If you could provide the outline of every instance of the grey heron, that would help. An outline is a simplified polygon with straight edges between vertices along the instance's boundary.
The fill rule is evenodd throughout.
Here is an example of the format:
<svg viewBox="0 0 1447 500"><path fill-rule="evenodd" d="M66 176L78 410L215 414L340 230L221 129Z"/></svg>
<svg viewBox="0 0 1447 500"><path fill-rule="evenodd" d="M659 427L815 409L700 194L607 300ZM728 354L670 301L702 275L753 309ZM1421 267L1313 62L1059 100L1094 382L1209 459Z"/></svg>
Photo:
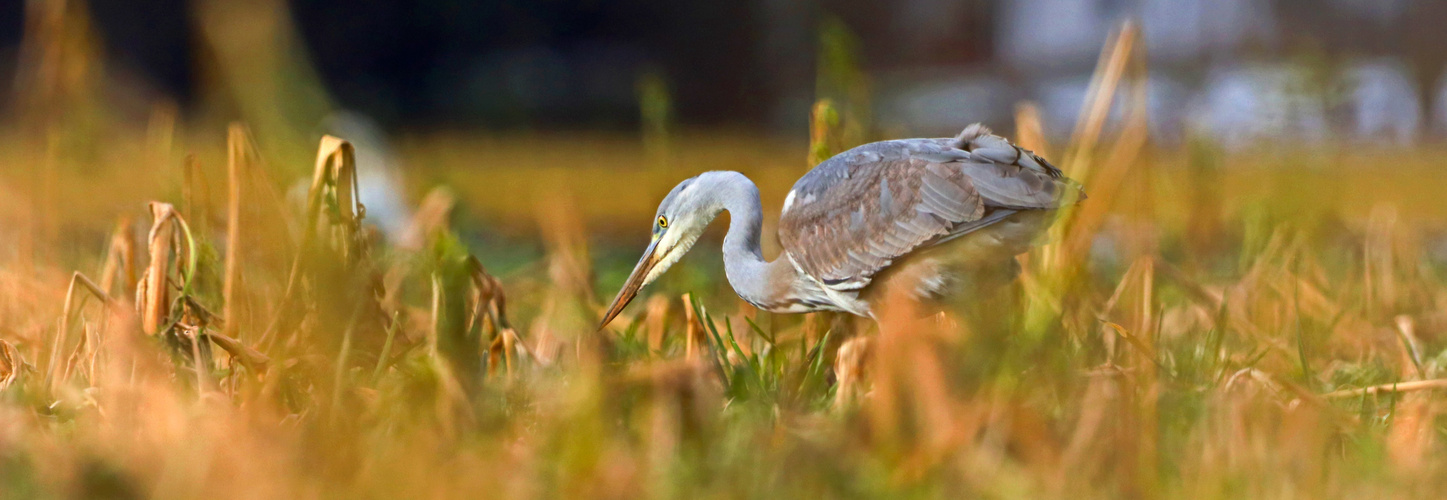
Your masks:
<svg viewBox="0 0 1447 500"><path fill-rule="evenodd" d="M1026 251L1054 219L1050 215L1064 203L1085 197L1081 189L1047 161L974 123L954 138L901 139L864 144L827 159L799 179L785 198L777 229L783 255L766 261L760 247L762 212L757 186L740 172L710 171L680 182L662 201L653 220L651 242L604 315L600 329L613 320L636 295L678 261L692 247L707 226L721 211L729 211L731 220L722 246L727 281L742 299L765 311L788 313L838 311L873 318L885 283L898 276L910 276L909 292L919 301L946 299L960 284L957 278L966 267L1014 266L1013 257Z"/></svg>

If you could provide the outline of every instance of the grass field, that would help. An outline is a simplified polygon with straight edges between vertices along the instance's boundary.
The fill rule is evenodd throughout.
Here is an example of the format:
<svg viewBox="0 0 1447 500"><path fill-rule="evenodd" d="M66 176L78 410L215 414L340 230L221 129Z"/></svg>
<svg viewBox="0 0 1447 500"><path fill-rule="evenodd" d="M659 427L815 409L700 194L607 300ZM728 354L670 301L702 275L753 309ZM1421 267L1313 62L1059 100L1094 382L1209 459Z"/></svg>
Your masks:
<svg viewBox="0 0 1447 500"><path fill-rule="evenodd" d="M1446 150L1384 148L1367 143L1271 144L1232 153L1203 144L1152 146L1140 114L1104 127L1107 103L1088 114L1070 144L1046 145L1025 117L1016 136L1084 182L1091 198L1063 216L1048 244L1021 257L1024 273L1013 289L980 308L923 320L895 318L885 330L824 315L786 316L753 311L727 289L714 234L604 332L592 331L603 306L641 251L655 203L676 181L704 169L737 169L758 180L770 213L804 170L809 147L742 132L686 131L671 137L664 168L634 136L427 134L402 138L408 197L419 206L413 238L388 242L369 230L354 197L350 146L341 142L266 144L244 126L176 125L163 108L146 126L11 123L0 146L0 498L904 498L1436 498L1447 484L1447 282ZM297 179L312 179L306 204L287 202L286 190Z"/></svg>

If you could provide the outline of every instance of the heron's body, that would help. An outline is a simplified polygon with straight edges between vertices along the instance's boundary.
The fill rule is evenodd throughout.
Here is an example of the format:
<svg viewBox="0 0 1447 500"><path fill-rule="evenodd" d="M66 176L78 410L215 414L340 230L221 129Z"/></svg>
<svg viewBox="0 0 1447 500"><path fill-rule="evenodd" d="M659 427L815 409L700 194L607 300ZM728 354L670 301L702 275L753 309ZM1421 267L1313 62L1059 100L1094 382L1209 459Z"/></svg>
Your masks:
<svg viewBox="0 0 1447 500"><path fill-rule="evenodd" d="M1053 211L1071 198L1067 191L1077 189L1050 163L975 124L954 138L890 140L859 146L825 161L803 176L786 196L777 231L784 252L774 260L765 261L759 246L762 219L758 191L752 182L737 172L708 172L680 183L661 203L654 229L654 241L605 319L605 324L638 290L680 259L715 215L728 210L732 221L723 246L727 279L741 298L762 309L777 312L841 311L871 317L885 290L899 288L920 300L945 300L962 288L980 286L979 276L1014 273L1014 256L1025 251L1049 225Z"/></svg>

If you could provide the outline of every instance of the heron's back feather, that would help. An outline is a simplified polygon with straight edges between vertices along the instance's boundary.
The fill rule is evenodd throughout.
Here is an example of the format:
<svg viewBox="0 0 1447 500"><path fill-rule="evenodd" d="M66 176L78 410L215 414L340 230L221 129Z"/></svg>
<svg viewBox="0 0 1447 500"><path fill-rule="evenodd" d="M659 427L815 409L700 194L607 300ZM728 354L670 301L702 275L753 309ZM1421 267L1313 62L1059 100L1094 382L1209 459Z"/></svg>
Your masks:
<svg viewBox="0 0 1447 500"><path fill-rule="evenodd" d="M848 150L818 165L795 184L779 222L779 239L798 269L830 290L857 291L868 285L877 273L914 251L939 244L981 229L1020 211L1048 210L1060 207L1063 192L1071 186L1059 170L1035 154L1014 145L976 123L954 138L893 140L867 144Z"/></svg>

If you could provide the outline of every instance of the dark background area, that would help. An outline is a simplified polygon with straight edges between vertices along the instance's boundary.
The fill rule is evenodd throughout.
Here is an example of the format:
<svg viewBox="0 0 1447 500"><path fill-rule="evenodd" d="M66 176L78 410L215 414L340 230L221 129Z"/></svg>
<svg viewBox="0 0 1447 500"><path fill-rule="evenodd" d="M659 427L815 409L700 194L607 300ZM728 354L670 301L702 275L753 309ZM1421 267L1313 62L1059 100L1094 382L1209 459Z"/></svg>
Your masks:
<svg viewBox="0 0 1447 500"><path fill-rule="evenodd" d="M635 121L634 84L640 71L660 71L670 83L680 116L701 123L750 120L760 116L760 95L752 88L765 74L754 62L749 4L740 2L675 2L670 0L414 2L371 0L320 0L292 2L292 15L312 62L338 103L396 125L448 124L471 125L624 125ZM185 106L196 97L197 77L193 64L200 45L191 2L184 0L90 0L89 7L111 66L121 66ZM24 1L0 2L0 45L11 60L22 35Z"/></svg>
<svg viewBox="0 0 1447 500"><path fill-rule="evenodd" d="M1023 99L1039 102L1050 130L1062 130L1072 124L1098 51L1109 32L1125 19L1141 20L1151 64L1152 121L1159 138L1178 136L1192 117L1207 117L1198 127L1225 137L1246 126L1252 134L1301 129L1310 140L1321 136L1311 131L1328 128L1372 137L1413 138L1447 130L1447 83L1441 76L1447 63L1447 3L1439 0L1223 0L1205 3L1188 0L896 0L749 0L720 2L659 0L486 0L480 1L300 0L286 3L303 58L316 71L336 105L365 114L389 128L576 128L638 130L638 83L643 75L656 75L667 84L675 121L688 126L739 126L800 132L816 94L820 26L836 18L859 41L854 54L868 79L877 126L937 133L976 120L997 124L1009 123L1012 106ZM85 5L99 35L107 72L177 101L186 111L201 99L207 44L196 23L198 3L192 0L88 0ZM13 73L27 1L0 2L0 72ZM1303 76L1325 92L1302 111L1296 101L1282 98ZM1302 117L1298 123L1266 123L1280 116Z"/></svg>
<svg viewBox="0 0 1447 500"><path fill-rule="evenodd" d="M769 119L769 110L788 94L808 94L813 87L814 30L822 11L835 13L871 43L861 45L862 59L893 65L980 60L989 56L988 3L973 0L960 28L973 42L946 39L908 53L889 41L889 2L841 1L819 3L778 1L732 2L684 2L668 0L515 0L463 2L411 2L380 0L312 0L290 2L291 17L306 46L307 55L339 105L365 113L391 126L535 126L631 127L637 122L636 83L640 74L655 73L667 81L677 118L692 125L753 124ZM194 23L196 7L189 0L91 0L86 3L106 53L108 71L123 71L186 106L198 97L197 57L206 49ZM0 4L0 47L11 61L22 36L24 1Z"/></svg>

